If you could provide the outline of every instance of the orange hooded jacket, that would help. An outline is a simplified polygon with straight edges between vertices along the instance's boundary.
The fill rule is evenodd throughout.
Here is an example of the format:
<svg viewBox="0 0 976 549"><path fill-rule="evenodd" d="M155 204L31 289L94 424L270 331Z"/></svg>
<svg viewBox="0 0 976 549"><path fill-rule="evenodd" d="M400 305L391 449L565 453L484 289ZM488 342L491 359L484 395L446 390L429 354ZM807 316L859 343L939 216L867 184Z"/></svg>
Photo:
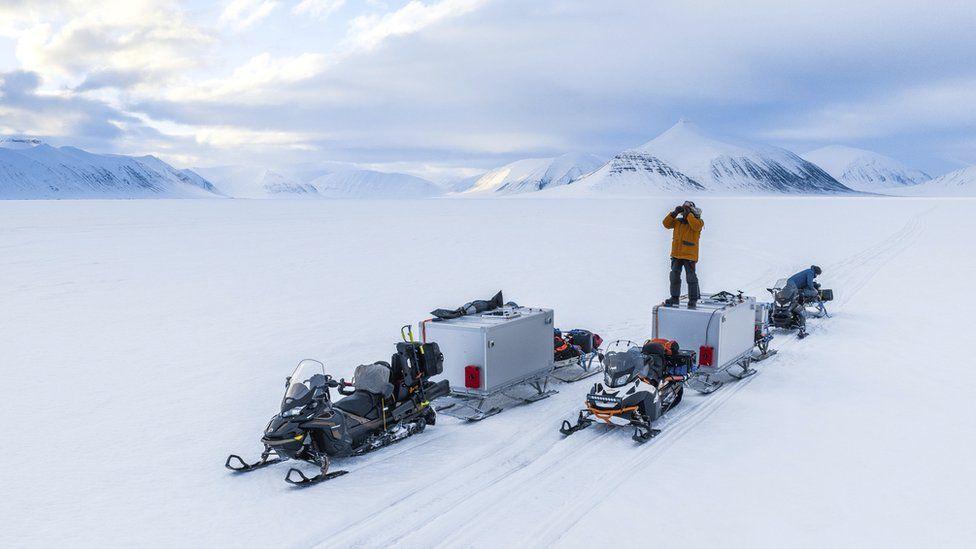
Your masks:
<svg viewBox="0 0 976 549"><path fill-rule="evenodd" d="M673 230L671 257L681 259L691 260L697 262L699 255L699 244L700 234L704 225L703 221L692 213L688 213L684 221L678 219L670 213L663 219L663 224L665 228Z"/></svg>

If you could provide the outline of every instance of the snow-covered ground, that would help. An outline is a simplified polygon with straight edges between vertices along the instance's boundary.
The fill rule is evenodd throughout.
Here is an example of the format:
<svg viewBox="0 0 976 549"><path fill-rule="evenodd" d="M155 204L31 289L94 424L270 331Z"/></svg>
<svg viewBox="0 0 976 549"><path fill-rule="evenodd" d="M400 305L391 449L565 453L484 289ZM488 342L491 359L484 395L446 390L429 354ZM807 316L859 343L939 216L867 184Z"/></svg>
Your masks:
<svg viewBox="0 0 976 549"><path fill-rule="evenodd" d="M966 300L976 266L976 200L861 198L697 199L706 220L699 271L705 290L741 289L759 296L770 282L816 261L837 298L830 321L811 321L811 337L801 342L784 335L775 341L781 354L759 365L759 374L707 396L690 396L660 423L665 432L645 446L635 446L628 432L591 428L564 440L556 428L579 407L590 383L558 385L559 395L470 425L445 417L425 433L365 457L335 463L352 473L304 491L284 484L285 465L236 477L222 467L228 452L256 457L261 430L279 404L284 378L302 357L322 358L333 373L348 376L358 363L389 358L400 326L425 317L427 311L489 296L498 289L521 304L554 307L558 326L592 328L607 339L648 337L651 307L666 295L669 236L659 224L673 199L562 199L378 201L0 201L0 413L4 443L0 459L0 546L467 547L613 546L652 547L972 547L975 543L976 408L972 405L974 333Z"/></svg>

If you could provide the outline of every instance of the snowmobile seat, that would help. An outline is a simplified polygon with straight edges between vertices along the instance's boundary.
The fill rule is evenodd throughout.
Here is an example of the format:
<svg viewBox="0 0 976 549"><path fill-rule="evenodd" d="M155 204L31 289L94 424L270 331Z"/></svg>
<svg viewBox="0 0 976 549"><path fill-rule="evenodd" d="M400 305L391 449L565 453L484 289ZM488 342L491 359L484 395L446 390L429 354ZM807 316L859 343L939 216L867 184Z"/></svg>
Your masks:
<svg viewBox="0 0 976 549"><path fill-rule="evenodd" d="M378 415L380 401L379 396L363 390L356 390L353 394L345 397L336 402L334 406L339 409L354 415L370 419L375 419Z"/></svg>
<svg viewBox="0 0 976 549"><path fill-rule="evenodd" d="M335 407L355 415L372 419L378 417L380 407L383 399L393 396L394 386L391 382L391 366L383 361L370 364L357 366L354 374L353 385L355 389L354 393L341 399L335 403Z"/></svg>
<svg viewBox="0 0 976 549"><path fill-rule="evenodd" d="M394 385L390 382L391 376L391 367L388 363L382 362L377 362L372 364L362 365L357 366L354 375L353 385L357 392L363 391L388 398L393 394Z"/></svg>

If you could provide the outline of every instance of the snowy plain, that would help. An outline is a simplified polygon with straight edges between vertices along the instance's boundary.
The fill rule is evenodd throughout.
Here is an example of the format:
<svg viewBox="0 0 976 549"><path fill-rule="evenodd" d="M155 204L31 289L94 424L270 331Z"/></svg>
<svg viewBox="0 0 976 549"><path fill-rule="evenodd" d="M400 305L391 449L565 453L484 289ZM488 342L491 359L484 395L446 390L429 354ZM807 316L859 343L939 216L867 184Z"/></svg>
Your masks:
<svg viewBox="0 0 976 549"><path fill-rule="evenodd" d="M0 201L0 364L4 451L0 455L0 546L470 547L611 546L699 547L972 547L976 542L976 500L970 484L976 472L974 332L966 297L976 270L976 199L858 198L697 198L706 222L699 269L704 291L741 290L764 299L767 285L814 262L824 267L823 284L835 290L832 320L811 321L811 337L801 342L785 334L773 341L781 353L758 366L759 374L707 396L690 396L661 422L663 433L645 446L635 446L627 432L590 428L564 440L556 428L580 407L590 381L557 385L560 394L470 425L446 417L418 436L364 457L335 462L351 474L305 490L284 483L285 464L237 477L222 467L228 452L256 458L262 429L279 404L284 378L303 357L319 358L336 375L349 376L357 364L389 359L401 325L424 319L432 308L453 306L503 290L507 300L555 309L557 326L590 328L608 339L649 337L651 307L666 296L669 236L659 223L675 200L646 198L377 201Z"/></svg>

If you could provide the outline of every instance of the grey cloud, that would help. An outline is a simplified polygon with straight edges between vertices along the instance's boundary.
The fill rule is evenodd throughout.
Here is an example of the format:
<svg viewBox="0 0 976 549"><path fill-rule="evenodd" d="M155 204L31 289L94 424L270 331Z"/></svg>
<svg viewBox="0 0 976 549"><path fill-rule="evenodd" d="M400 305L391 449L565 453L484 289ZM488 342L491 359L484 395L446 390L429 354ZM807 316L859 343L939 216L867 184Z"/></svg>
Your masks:
<svg viewBox="0 0 976 549"><path fill-rule="evenodd" d="M118 110L102 102L78 96L51 96L37 93L42 80L38 74L27 71L0 72L0 107L6 112L0 123L18 133L37 135L74 145L94 147L102 151L115 149L118 140L127 134L119 126L138 127L144 125L138 118ZM56 134L48 130L54 127L60 128Z"/></svg>
<svg viewBox="0 0 976 549"><path fill-rule="evenodd" d="M128 88L146 79L146 75L140 71L100 70L88 74L80 85L73 89L78 92L84 92L107 88L116 88L123 89Z"/></svg>

